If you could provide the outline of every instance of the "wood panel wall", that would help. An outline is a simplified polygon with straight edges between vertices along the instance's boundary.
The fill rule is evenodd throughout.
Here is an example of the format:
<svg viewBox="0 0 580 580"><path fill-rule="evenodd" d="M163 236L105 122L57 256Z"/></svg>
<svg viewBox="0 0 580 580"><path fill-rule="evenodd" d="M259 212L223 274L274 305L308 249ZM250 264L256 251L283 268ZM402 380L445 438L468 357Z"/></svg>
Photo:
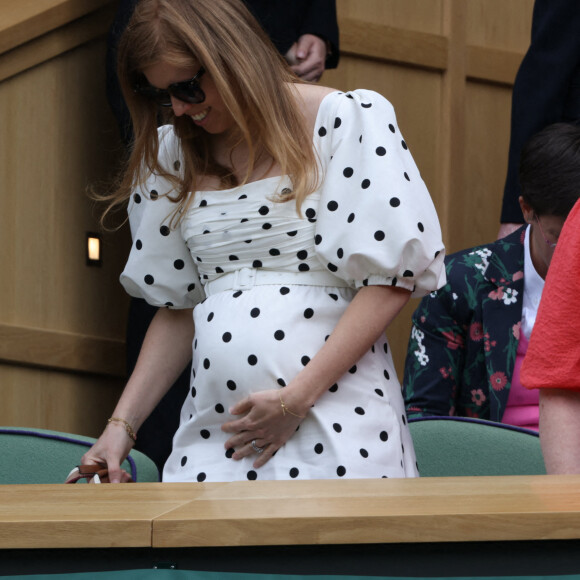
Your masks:
<svg viewBox="0 0 580 580"><path fill-rule="evenodd" d="M0 35L0 221L0 393L0 425L16 425L54 429L88 435L98 435L119 394L124 374L124 341L127 299L117 281L126 255L127 234L104 234L102 267L86 266L86 232L99 232L97 209L87 196L87 188L112 178L120 152L117 132L105 98L105 35L112 18L115 5L104 0L86 2L54 0L15 2L3 1Z"/></svg>
<svg viewBox="0 0 580 580"><path fill-rule="evenodd" d="M324 73L322 83L344 90L361 87L376 90L386 96L394 105L401 129L432 196L438 212L448 253L496 239L506 170L510 128L511 92L515 76L530 39L533 0L337 0L341 38L341 60L338 69ZM398 374L402 375L412 312L417 307L418 301L413 299L388 331Z"/></svg>
<svg viewBox="0 0 580 580"><path fill-rule="evenodd" d="M105 35L115 7L115 0L39 0L31 1L4 0L0 9L0 219L0 398L0 424L41 427L92 435L98 434L120 390L124 372L124 334L127 300L117 280L128 250L128 233L105 234L103 267L97 268L85 265L85 232L98 230L97 212L85 193L87 187L110 179L120 153L115 126L106 102L104 69ZM533 0L337 0L342 52L339 69L325 73L322 83L344 90L362 87L379 91L394 104L401 129L435 201L448 252L494 239L499 226L499 213L507 163L512 82L529 41ZM388 332L399 376L402 371L412 311L418 303L412 300Z"/></svg>

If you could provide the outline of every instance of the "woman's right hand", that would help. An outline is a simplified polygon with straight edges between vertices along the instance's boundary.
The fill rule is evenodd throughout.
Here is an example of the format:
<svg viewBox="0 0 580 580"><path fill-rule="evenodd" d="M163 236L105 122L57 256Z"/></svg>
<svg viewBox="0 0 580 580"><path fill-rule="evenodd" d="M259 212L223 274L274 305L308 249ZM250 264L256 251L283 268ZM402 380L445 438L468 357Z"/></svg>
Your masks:
<svg viewBox="0 0 580 580"><path fill-rule="evenodd" d="M124 483L132 480L126 471L121 469L120 465L126 458L129 454L133 446L133 442L121 424L113 422L108 424L101 436L85 455L84 453L81 461L83 465L104 464L108 469L110 483Z"/></svg>

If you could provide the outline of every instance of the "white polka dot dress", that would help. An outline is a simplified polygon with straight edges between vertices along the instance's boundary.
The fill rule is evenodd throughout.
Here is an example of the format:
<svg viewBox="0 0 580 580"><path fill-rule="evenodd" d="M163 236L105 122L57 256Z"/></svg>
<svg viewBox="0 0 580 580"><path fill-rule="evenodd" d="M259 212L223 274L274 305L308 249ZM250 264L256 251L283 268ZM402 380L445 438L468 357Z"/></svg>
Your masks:
<svg viewBox="0 0 580 580"><path fill-rule="evenodd" d="M317 117L314 139L324 177L321 188L305 200L300 218L294 201L276 202L274 198L293 186L287 177L266 179L230 190L197 192L178 229L168 226L173 205L164 194L172 187L166 179L154 175L134 194L129 210L134 245L121 280L128 292L159 306L192 307L195 325L191 388L181 411L181 422L162 476L164 481L231 481L235 480L416 477L416 462L400 389L387 341L383 337L315 403L295 434L264 467L253 469L254 456L235 462L223 445L230 435L221 431L221 425L232 418L227 409L254 391L284 388L321 348L360 286L372 284L402 286L420 297L445 284L440 227L433 204L399 129L392 106L380 94L362 90L349 93L333 92L323 99ZM179 150L171 127L160 128L160 154L167 170L180 171Z"/></svg>

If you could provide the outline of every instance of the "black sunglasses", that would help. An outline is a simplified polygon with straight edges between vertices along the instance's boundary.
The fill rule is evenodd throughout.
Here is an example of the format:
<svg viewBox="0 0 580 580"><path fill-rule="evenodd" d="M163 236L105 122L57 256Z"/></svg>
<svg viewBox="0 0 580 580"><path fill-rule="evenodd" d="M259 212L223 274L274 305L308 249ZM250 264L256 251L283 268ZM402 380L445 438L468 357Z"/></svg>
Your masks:
<svg viewBox="0 0 580 580"><path fill-rule="evenodd" d="M197 104L201 103L205 100L206 96L200 85L199 81L205 72L204 67L201 67L193 78L185 81L173 83L166 89L159 89L152 86L144 80L134 86L134 92L146 98L153 100L158 105L164 107L172 107L171 96L181 101L192 104Z"/></svg>

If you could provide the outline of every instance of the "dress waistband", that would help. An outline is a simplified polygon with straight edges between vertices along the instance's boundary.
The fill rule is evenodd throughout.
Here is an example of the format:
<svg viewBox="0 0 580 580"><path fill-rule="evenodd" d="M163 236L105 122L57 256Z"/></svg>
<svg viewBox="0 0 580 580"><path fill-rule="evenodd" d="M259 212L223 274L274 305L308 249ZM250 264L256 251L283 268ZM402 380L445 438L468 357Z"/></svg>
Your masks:
<svg viewBox="0 0 580 580"><path fill-rule="evenodd" d="M207 296L229 290L248 290L257 285L282 285L286 284L293 285L325 286L340 287L349 287L348 283L327 271L288 272L280 271L269 271L261 269L243 268L232 272L226 273L213 280L206 282L204 289Z"/></svg>

